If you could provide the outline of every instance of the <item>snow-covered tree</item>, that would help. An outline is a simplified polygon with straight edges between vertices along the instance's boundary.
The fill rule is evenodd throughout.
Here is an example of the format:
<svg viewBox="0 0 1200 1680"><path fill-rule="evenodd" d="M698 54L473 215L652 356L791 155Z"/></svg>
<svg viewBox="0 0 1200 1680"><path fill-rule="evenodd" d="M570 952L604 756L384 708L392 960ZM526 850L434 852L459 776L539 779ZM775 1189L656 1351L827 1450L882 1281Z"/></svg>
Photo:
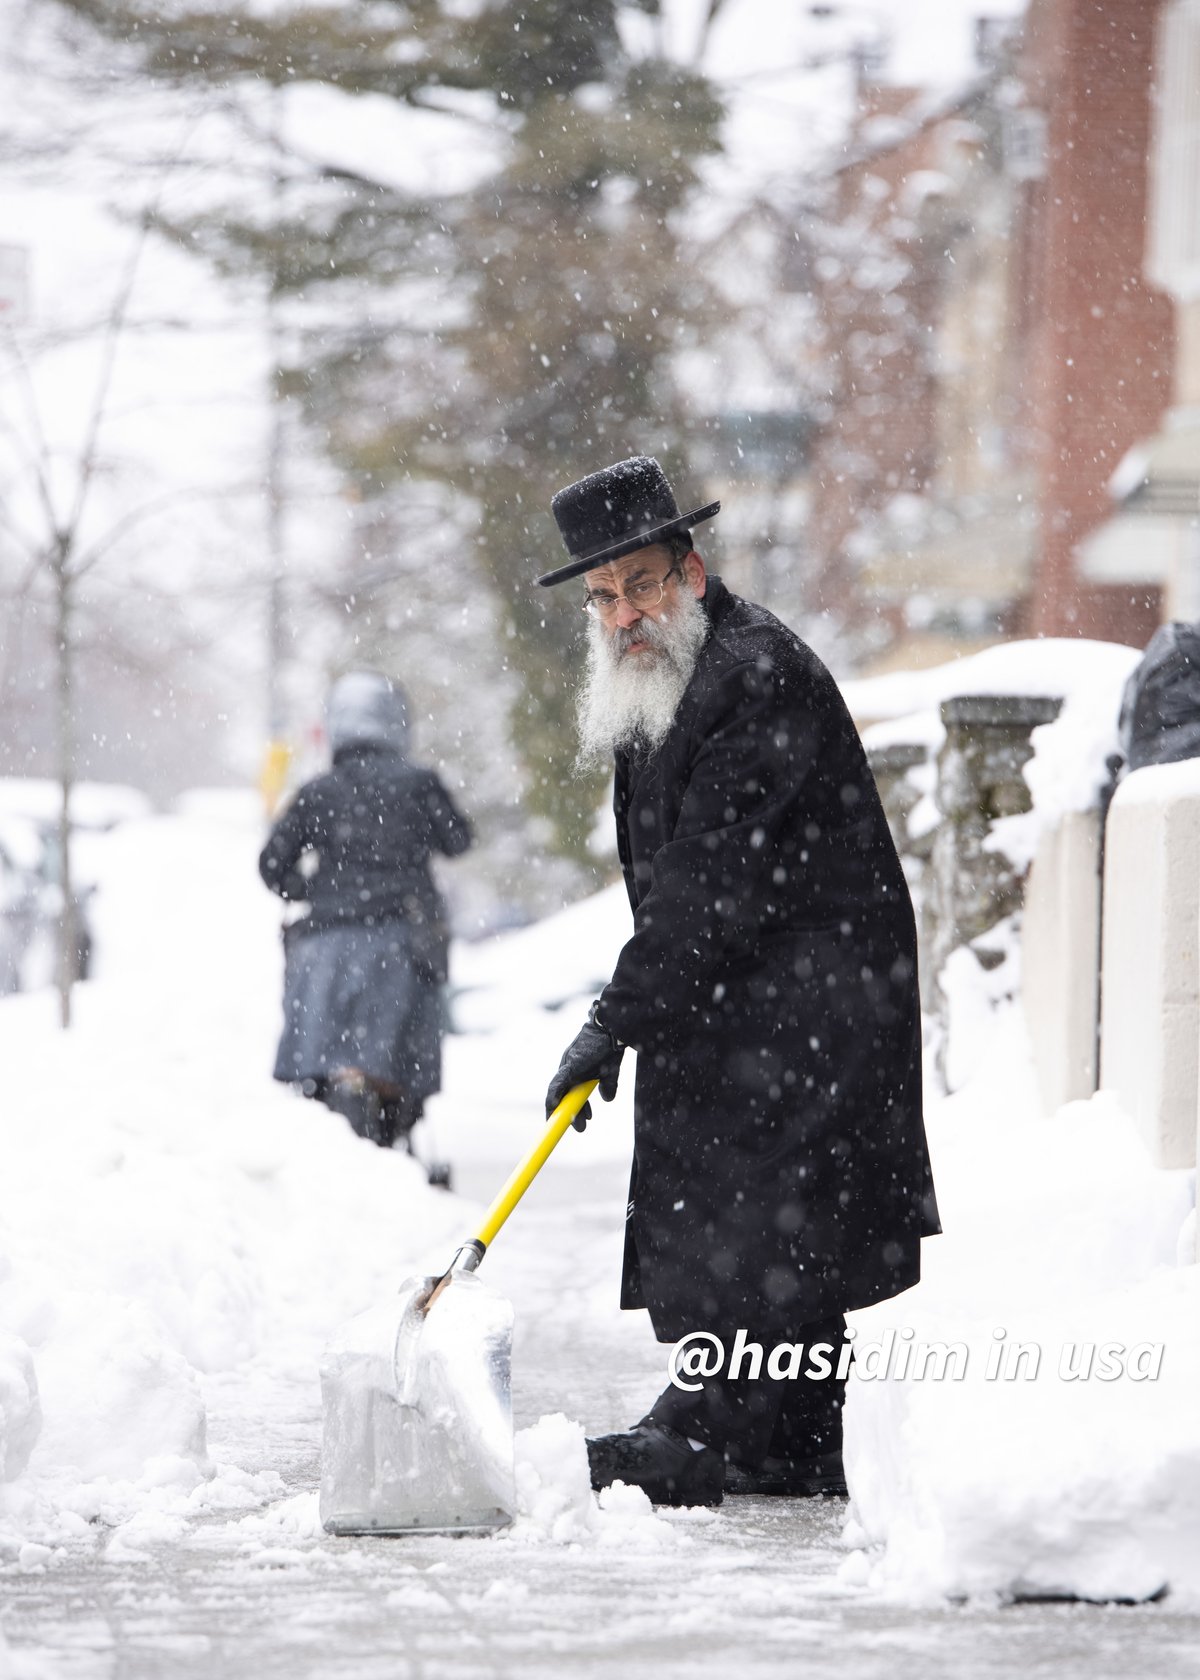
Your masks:
<svg viewBox="0 0 1200 1680"><path fill-rule="evenodd" d="M353 544L339 583L361 645L440 608L446 567L463 599L487 593L512 673L510 728L523 770L524 796L551 845L576 852L591 825L597 790L572 781L569 702L578 615L574 599L541 594L532 580L559 552L548 500L563 483L629 452L652 450L678 471L686 466L687 417L672 378L673 361L711 319L712 293L688 243L687 211L701 158L718 149L721 103L705 77L668 59L640 23L658 13L654 0L630 8L611 0L500 0L467 7L431 0L377 7L296 4L270 10L130 4L128 0L64 0L154 76L234 93L277 164L275 191L250 178L242 194L215 194L200 213L163 222L228 273L265 272L297 325L283 386L298 399L352 489L355 531L389 532L389 553L368 542L360 566L371 587L358 590ZM364 142L352 160L330 128L364 123ZM446 168L444 151L465 145L469 167Z"/></svg>

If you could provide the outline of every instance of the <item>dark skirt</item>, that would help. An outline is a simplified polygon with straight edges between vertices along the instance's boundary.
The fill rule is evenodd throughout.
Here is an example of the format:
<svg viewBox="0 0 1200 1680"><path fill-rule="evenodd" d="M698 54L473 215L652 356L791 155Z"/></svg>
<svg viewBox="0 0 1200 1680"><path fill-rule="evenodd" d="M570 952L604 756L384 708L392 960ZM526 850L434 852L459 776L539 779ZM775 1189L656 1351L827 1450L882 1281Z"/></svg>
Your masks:
<svg viewBox="0 0 1200 1680"><path fill-rule="evenodd" d="M440 1089L442 1018L441 990L414 961L409 934L403 921L367 926L351 924L310 931L301 921L285 931L284 1025L273 1076L288 1083L326 1076L339 1067L355 1067L372 1078L401 1086L412 1096L423 1098Z"/></svg>

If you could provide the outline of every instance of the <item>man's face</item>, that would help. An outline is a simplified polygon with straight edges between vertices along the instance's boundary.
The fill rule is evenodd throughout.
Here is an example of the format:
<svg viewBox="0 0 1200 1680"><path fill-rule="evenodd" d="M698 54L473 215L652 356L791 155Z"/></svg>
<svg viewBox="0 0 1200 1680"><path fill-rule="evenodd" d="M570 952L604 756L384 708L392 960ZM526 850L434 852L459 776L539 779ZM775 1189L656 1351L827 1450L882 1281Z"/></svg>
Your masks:
<svg viewBox="0 0 1200 1680"><path fill-rule="evenodd" d="M705 592L705 571L702 559L694 551L678 562L673 561L669 547L655 544L632 552L586 574L584 581L589 595L617 595L616 607L595 617L612 644L613 657L655 658L660 652L658 643L639 629L648 618L659 625L676 611L684 592L700 599ZM643 585L665 585L661 600L654 604L635 605L625 595Z"/></svg>
<svg viewBox="0 0 1200 1680"><path fill-rule="evenodd" d="M656 751L669 730L708 634L708 621L700 600L705 592L705 571L701 557L693 552L676 563L667 547L655 544L585 574L585 586L592 598L609 597L589 618L586 675L577 706L580 741L579 766L598 766L613 749L639 744Z"/></svg>

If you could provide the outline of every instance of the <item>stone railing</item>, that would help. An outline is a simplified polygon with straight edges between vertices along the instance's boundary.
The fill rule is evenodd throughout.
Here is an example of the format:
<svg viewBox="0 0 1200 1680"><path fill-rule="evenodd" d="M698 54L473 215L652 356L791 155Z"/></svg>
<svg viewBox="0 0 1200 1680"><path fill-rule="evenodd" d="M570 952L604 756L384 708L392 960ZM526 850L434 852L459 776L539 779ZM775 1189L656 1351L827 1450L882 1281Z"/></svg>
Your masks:
<svg viewBox="0 0 1200 1680"><path fill-rule="evenodd" d="M950 951L970 944L986 968L992 959L980 939L1023 905L1026 872L989 841L997 819L1029 812L1033 801L1022 771L1033 754L1031 731L1057 718L1062 700L1047 697L977 695L952 698L940 706L946 734L938 759L935 798L941 818L933 837L929 893L925 896L934 984Z"/></svg>
<svg viewBox="0 0 1200 1680"><path fill-rule="evenodd" d="M1032 730L1057 718L1063 702L1054 696L966 695L944 701L940 708L945 737L937 756L934 798L939 819L930 827L914 826L911 819L922 794L915 772L927 761L926 748L915 743L893 743L870 752L870 761L918 909L924 1006L945 1029L947 1005L937 980L951 951L969 945L984 969L1002 962L1004 950L988 950L985 935L1023 906L1027 871L994 844L994 826L999 819L1030 811L1032 798L1022 770L1033 754Z"/></svg>
<svg viewBox="0 0 1200 1680"><path fill-rule="evenodd" d="M1172 1169L1195 1166L1200 1115L1200 759L1138 770L1121 781L1104 820L1102 799L1092 810L1070 811L1039 834L1031 868L1007 855L997 843L996 822L1031 810L1031 795L1022 772L1032 756L1032 730L1057 718L1062 702L1052 697L968 695L942 703L943 739L933 768L922 744L889 742L867 754L918 909L923 1007L939 1024L944 1052L949 1007L938 980L952 952L967 946L985 971L1003 962L1008 944L988 934L1020 912L1021 996L1043 1108L1047 1114L1100 1088L1114 1093L1137 1127L1155 1164ZM918 806L932 787L936 815Z"/></svg>

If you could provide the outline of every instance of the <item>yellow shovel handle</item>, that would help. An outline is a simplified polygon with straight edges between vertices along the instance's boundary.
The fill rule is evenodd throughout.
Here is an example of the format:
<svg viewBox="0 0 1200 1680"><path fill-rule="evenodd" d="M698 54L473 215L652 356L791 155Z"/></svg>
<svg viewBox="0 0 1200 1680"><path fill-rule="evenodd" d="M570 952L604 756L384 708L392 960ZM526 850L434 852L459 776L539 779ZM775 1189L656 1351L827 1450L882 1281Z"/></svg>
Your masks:
<svg viewBox="0 0 1200 1680"><path fill-rule="evenodd" d="M475 1239L485 1249L490 1245L526 1190L596 1087L597 1081L591 1080L572 1088L553 1111L535 1145L515 1168L489 1208Z"/></svg>

